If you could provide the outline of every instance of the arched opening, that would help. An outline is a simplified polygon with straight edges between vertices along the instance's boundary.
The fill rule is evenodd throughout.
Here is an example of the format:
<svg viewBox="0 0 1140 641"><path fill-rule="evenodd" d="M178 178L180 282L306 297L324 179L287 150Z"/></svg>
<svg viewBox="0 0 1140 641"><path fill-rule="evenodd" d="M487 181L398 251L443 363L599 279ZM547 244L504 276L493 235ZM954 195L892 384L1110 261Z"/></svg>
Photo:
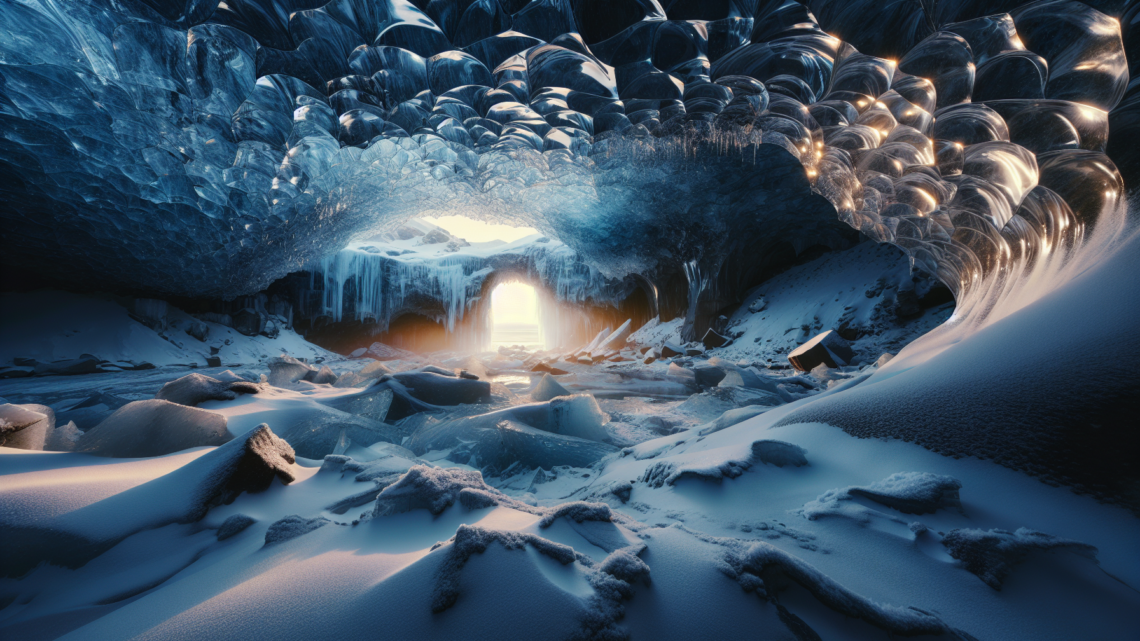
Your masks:
<svg viewBox="0 0 1140 641"><path fill-rule="evenodd" d="M534 287L520 282L505 282L497 285L491 292L491 303L489 319L492 350L502 346L521 345L530 349L541 349L545 346L539 310L538 294Z"/></svg>

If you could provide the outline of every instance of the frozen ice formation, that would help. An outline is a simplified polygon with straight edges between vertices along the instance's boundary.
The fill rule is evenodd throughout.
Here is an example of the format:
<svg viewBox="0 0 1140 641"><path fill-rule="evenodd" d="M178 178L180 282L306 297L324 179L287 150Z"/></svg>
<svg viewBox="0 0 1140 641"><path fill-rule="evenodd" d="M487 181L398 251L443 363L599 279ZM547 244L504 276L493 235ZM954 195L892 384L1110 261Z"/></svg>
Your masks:
<svg viewBox="0 0 1140 641"><path fill-rule="evenodd" d="M326 264L348 241L395 229L414 215L454 213L530 225L567 246L582 265L617 283L643 278L658 307L685 313L688 339L704 336L715 314L771 271L812 246L840 247L853 239L852 229L897 245L959 293L983 275L1080 238L1116 210L1125 185L1107 149L1132 178L1140 167L1134 146L1117 140L1135 129L1139 102L1129 80L1136 20L1119 21L1120 3L1048 0L992 6L963 0L935 4L834 0L793 3L661 3L624 0L611 7L585 1L484 3L345 0L331 3L274 0L117 2L44 0L0 8L0 60L4 105L0 119L5 266L51 277L166 295L230 297L256 292L291 271L319 264L334 284L368 268ZM467 295L453 288L437 295L450 305Z"/></svg>

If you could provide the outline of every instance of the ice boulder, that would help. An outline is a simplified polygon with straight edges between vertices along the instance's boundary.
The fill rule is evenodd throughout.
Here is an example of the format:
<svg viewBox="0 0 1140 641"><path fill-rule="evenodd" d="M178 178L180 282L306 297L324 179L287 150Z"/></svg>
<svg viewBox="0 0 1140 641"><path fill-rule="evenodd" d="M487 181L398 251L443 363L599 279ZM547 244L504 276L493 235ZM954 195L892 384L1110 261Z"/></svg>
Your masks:
<svg viewBox="0 0 1140 641"><path fill-rule="evenodd" d="M260 385L242 380L231 382L227 382L196 373L191 373L164 385L155 396L156 399L169 401L173 403L194 407L200 403L209 400L234 400L238 394L256 394L262 390Z"/></svg>
<svg viewBox="0 0 1140 641"><path fill-rule="evenodd" d="M77 444L76 451L117 458L131 458L159 456L195 447L221 445L233 439L227 428L226 418L220 414L159 399L132 402L122 407L98 425L86 432Z"/></svg>
<svg viewBox="0 0 1140 641"><path fill-rule="evenodd" d="M269 369L268 381L271 385L279 387L289 385L305 378L309 373L315 371L310 366L288 355L283 355L270 359L267 364Z"/></svg>
<svg viewBox="0 0 1140 641"><path fill-rule="evenodd" d="M822 363L832 368L846 365L854 359L854 354L848 342L831 329L814 337L788 354L788 361L798 370L808 372Z"/></svg>
<svg viewBox="0 0 1140 641"><path fill-rule="evenodd" d="M560 396L570 396L572 393L556 381L551 374L548 373L543 375L539 382L530 394L533 401L547 401Z"/></svg>
<svg viewBox="0 0 1140 641"><path fill-rule="evenodd" d="M471 404L488 401L490 396L490 382L458 377L453 375L444 375L430 371L411 371L392 375L393 378L406 387L409 394L422 401L439 406L452 406L460 404Z"/></svg>
<svg viewBox="0 0 1140 641"><path fill-rule="evenodd" d="M311 382L318 384L327 384L332 385L337 382L338 377L327 365L323 365L320 369L313 377Z"/></svg>

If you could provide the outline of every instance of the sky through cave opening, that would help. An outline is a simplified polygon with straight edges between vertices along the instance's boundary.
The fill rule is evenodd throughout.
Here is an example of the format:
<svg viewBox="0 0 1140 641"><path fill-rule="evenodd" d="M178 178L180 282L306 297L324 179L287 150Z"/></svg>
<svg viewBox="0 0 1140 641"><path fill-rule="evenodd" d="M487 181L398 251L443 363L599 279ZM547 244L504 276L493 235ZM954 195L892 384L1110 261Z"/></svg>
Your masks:
<svg viewBox="0 0 1140 641"><path fill-rule="evenodd" d="M521 345L531 349L543 348L543 335L539 313L538 295L534 287L520 282L510 282L497 285L491 293L491 310L490 314L491 336L491 348L495 349L501 346Z"/></svg>

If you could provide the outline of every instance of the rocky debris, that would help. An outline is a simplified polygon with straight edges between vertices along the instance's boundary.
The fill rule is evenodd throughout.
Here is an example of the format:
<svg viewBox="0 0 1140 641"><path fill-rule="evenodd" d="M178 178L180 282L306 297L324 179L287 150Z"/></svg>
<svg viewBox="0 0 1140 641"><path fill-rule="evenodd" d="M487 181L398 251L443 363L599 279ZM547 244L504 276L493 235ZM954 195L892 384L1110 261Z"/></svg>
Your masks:
<svg viewBox="0 0 1140 641"><path fill-rule="evenodd" d="M806 372L810 371L822 363L833 368L846 365L854 359L854 354L848 342L833 331L829 330L814 337L788 354L788 360L797 370Z"/></svg>
<svg viewBox="0 0 1140 641"><path fill-rule="evenodd" d="M766 299L762 296L761 296L751 302L748 307L749 312L754 314L762 311L766 309L768 304Z"/></svg>
<svg viewBox="0 0 1140 641"><path fill-rule="evenodd" d="M322 365L319 371L314 374L311 382L318 384L327 384L332 385L336 383L339 377L326 365Z"/></svg>
<svg viewBox="0 0 1140 641"><path fill-rule="evenodd" d="M20 405L4 403L0 407L0 446L18 449L33 450L43 450L49 434L54 428L54 414L49 407L34 404Z"/></svg>
<svg viewBox="0 0 1140 641"><path fill-rule="evenodd" d="M959 490L962 486L960 481L948 476L919 472L901 472L865 487L851 487L846 491L851 495L863 497L875 502L908 514L928 514L944 508L961 509Z"/></svg>
<svg viewBox="0 0 1140 641"><path fill-rule="evenodd" d="M216 356L210 356L206 358L206 366L211 368L216 367L221 367L222 363L220 357Z"/></svg>
<svg viewBox="0 0 1140 641"><path fill-rule="evenodd" d="M1015 566L1023 561L1030 552L1058 549L1066 549L1091 559L1095 561L1098 550L1094 546L1071 540L1056 537L1023 528L1013 532L997 529L985 531L976 529L955 529L946 534L942 542L951 556L964 564L965 568L995 590L1000 590L1005 579Z"/></svg>
<svg viewBox="0 0 1140 641"><path fill-rule="evenodd" d="M532 400L541 402L550 400L560 396L572 396L571 392L561 385L548 373L543 376L530 394Z"/></svg>
<svg viewBox="0 0 1140 641"><path fill-rule="evenodd" d="M100 359L89 354L83 354L79 358L56 361L51 363L36 363L33 374L37 376L60 375L79 375L99 372Z"/></svg>
<svg viewBox="0 0 1140 641"><path fill-rule="evenodd" d="M568 374L569 372L552 366L546 363L538 362L530 371L539 372L543 372L553 376L558 376Z"/></svg>
<svg viewBox="0 0 1140 641"><path fill-rule="evenodd" d="M232 537L238 534L257 522L257 520L245 514L236 514L226 519L219 528L216 534L217 541L223 541Z"/></svg>
<svg viewBox="0 0 1140 641"><path fill-rule="evenodd" d="M271 358L267 363L269 370L268 380L269 384L278 387L290 385L305 378L311 372L316 372L313 368L295 358L284 354L278 357Z"/></svg>
<svg viewBox="0 0 1140 641"><path fill-rule="evenodd" d="M76 451L117 458L135 458L159 456L195 447L223 445L233 438L227 429L226 418L220 414L158 399L131 402L85 433L77 445Z"/></svg>
<svg viewBox="0 0 1140 641"><path fill-rule="evenodd" d="M165 384L154 398L186 406L195 407L206 400L234 400L238 394L255 394L262 391L261 385L242 380L231 382L227 382L196 373L192 373Z"/></svg>
<svg viewBox="0 0 1140 641"><path fill-rule="evenodd" d="M0 367L0 379L31 377L34 373L34 367L30 366L15 366L11 367Z"/></svg>
<svg viewBox="0 0 1140 641"><path fill-rule="evenodd" d="M710 328L704 335L701 340L702 343L706 349L710 349L723 347L731 343L731 339L721 334Z"/></svg>
<svg viewBox="0 0 1140 641"><path fill-rule="evenodd" d="M430 467L423 465L415 465L396 482L386 488L378 495L373 515L379 517L402 513L417 509L426 509L436 517L457 501L461 490L468 488L481 491L489 495L506 499L505 495L486 484L480 472L449 468Z"/></svg>
<svg viewBox="0 0 1140 641"><path fill-rule="evenodd" d="M682 356L685 354L685 350L682 346L666 341L659 350L659 353L662 358L670 358L678 356Z"/></svg>
<svg viewBox="0 0 1140 641"><path fill-rule="evenodd" d="M290 515L279 520L270 525L265 536L265 546L281 543L307 534L331 523L329 519L318 517L307 519L298 515Z"/></svg>
<svg viewBox="0 0 1140 641"><path fill-rule="evenodd" d="M490 382L460 378L450 372L446 375L422 369L394 374L391 377L406 387L409 394L424 402L439 406L452 406L462 404L471 404L489 401L490 395Z"/></svg>
<svg viewBox="0 0 1140 641"><path fill-rule="evenodd" d="M794 444L776 440L765 439L753 442L751 446L753 459L762 463L779 467L791 466L798 467L806 466L809 464L806 458L806 450L800 446Z"/></svg>

